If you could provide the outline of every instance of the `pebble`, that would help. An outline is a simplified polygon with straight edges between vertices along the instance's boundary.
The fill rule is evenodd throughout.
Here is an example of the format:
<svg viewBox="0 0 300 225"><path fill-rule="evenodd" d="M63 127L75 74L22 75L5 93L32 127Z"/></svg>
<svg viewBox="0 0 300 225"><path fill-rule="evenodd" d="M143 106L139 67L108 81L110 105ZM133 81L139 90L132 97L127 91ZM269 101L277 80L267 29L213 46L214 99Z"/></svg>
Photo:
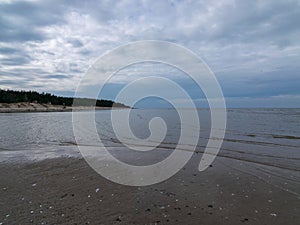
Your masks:
<svg viewBox="0 0 300 225"><path fill-rule="evenodd" d="M100 191L99 190L101 189L97 188L95 190L96 193Z"/></svg>
<svg viewBox="0 0 300 225"><path fill-rule="evenodd" d="M270 215L276 217L278 215L275 213L270 213Z"/></svg>
<svg viewBox="0 0 300 225"><path fill-rule="evenodd" d="M244 219L240 221L244 222L248 221L248 218L244 218Z"/></svg>
<svg viewBox="0 0 300 225"><path fill-rule="evenodd" d="M38 185L35 183L31 185L33 186L31 187L34 187Z"/></svg>

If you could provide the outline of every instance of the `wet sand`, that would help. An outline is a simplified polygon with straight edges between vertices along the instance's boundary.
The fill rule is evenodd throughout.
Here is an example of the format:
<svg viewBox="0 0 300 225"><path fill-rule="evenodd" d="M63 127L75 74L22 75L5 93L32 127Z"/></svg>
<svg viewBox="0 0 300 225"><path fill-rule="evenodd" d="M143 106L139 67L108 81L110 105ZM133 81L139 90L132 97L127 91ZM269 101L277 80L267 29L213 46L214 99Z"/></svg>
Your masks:
<svg viewBox="0 0 300 225"><path fill-rule="evenodd" d="M247 173L237 170L232 167L241 163L237 160L218 157L214 164L205 171L200 173L196 170L199 159L196 153L185 168L168 180L159 184L145 187L131 187L119 185L111 182L102 177L91 169L83 159L74 157L63 157L33 162L0 162L0 178L1 182L0 191L0 224L134 224L250 224L267 225L286 224L299 224L300 220L299 197Z"/></svg>

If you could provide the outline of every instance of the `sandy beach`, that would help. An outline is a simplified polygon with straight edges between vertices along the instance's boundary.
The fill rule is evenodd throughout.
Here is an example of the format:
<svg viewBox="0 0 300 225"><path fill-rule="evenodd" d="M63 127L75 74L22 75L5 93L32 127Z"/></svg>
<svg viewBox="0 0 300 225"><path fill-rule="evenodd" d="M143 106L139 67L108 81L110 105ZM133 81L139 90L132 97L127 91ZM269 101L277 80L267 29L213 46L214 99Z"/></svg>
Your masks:
<svg viewBox="0 0 300 225"><path fill-rule="evenodd" d="M226 164L234 165L240 162L223 158L218 158L213 165L201 173L196 170L198 157L194 157L191 162L181 171L173 177L162 183L145 187L131 187L115 184L105 179L91 169L82 158L66 158L62 157L38 162L15 163L9 162L0 164L0 170L1 188L0 192L1 204L0 224L149 224L259 224L296 224L300 221L299 200L293 194L269 184L263 180L226 166Z"/></svg>
<svg viewBox="0 0 300 225"><path fill-rule="evenodd" d="M8 113L29 112L67 112L75 110L76 111L93 110L91 109L102 110L111 109L111 107L98 107L78 106L75 107L58 105L45 104L33 103L22 102L20 103L9 103L11 104L4 103L0 103L0 113Z"/></svg>

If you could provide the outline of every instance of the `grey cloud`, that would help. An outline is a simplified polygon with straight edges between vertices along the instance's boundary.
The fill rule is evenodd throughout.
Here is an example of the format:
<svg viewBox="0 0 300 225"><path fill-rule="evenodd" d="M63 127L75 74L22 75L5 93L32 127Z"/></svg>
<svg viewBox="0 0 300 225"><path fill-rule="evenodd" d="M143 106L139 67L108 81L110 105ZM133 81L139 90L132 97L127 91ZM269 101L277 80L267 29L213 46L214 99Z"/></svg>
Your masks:
<svg viewBox="0 0 300 225"><path fill-rule="evenodd" d="M52 3L48 1L36 2L15 1L10 3L4 2L0 3L0 41L5 42L10 42L15 41L19 42L30 41L41 41L49 37L45 34L38 28L48 25L59 23L64 23L65 21L62 16L63 8L58 4Z"/></svg>
<svg viewBox="0 0 300 225"><path fill-rule="evenodd" d="M236 1L235 5L229 6L224 10L217 13L215 19L211 22L216 22L218 28L216 32L207 30L208 34L217 41L221 41L223 40L227 42L239 41L244 42L269 41L280 42L284 39L287 39L287 35L292 31L299 33L299 26L296 21L300 21L300 9L298 1L269 1L271 0L259 3L255 1Z"/></svg>
<svg viewBox="0 0 300 225"><path fill-rule="evenodd" d="M21 85L19 84L23 85L27 82L23 81L18 81L18 82L11 80L0 80L0 85L14 85L12 86L17 85Z"/></svg>
<svg viewBox="0 0 300 225"><path fill-rule="evenodd" d="M67 75L47 75L42 77L45 77L43 78L52 79L62 79L71 78Z"/></svg>
<svg viewBox="0 0 300 225"><path fill-rule="evenodd" d="M78 48L83 46L83 45L82 41L81 41L77 39L70 39L68 42L72 44L73 47Z"/></svg>
<svg viewBox="0 0 300 225"><path fill-rule="evenodd" d="M7 47L4 47L0 48L0 54L10 54L19 52L20 51L16 48Z"/></svg>
<svg viewBox="0 0 300 225"><path fill-rule="evenodd" d="M1 60L1 64L4 65L22 65L30 63L31 59L28 57L21 57L15 56L17 57L3 58Z"/></svg>
<svg viewBox="0 0 300 225"><path fill-rule="evenodd" d="M23 50L16 46L17 47L11 48L13 47L4 47L0 48L0 56L2 56L0 60L1 64L0 64L3 68L3 66L7 66L22 65L29 64L32 60L31 56L29 55Z"/></svg>
<svg viewBox="0 0 300 225"><path fill-rule="evenodd" d="M46 39L46 35L41 33L37 31L33 28L30 29L32 30L29 30L23 27L11 26L4 27L3 24L0 24L0 30L1 34L0 38L0 42L10 42L15 41L19 42L30 41L41 41L45 39Z"/></svg>

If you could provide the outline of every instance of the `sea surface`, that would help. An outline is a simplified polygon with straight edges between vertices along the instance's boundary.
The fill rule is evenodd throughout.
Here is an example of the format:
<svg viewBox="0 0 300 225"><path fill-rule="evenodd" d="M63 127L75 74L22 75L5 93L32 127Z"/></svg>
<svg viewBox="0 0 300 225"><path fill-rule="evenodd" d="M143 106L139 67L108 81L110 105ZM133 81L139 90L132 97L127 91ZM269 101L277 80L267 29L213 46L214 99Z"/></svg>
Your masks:
<svg viewBox="0 0 300 225"><path fill-rule="evenodd" d="M299 197L300 193L300 109L228 109L226 134L220 151L217 158L235 160L235 164L227 163L227 166L252 175ZM16 113L0 114L0 163L9 163L35 161L63 156L70 157L80 157L77 145L97 145L97 140L93 139L94 135L87 135L92 131L83 126L81 131L87 134L84 138L75 139L73 130L72 117L72 112L57 112L53 113ZM112 154L127 162L138 165L147 164L161 160L169 155L176 146L181 133L181 121L175 109L131 109L129 122L132 132L140 139L146 138L150 136L149 121L156 116L163 119L167 126L167 132L165 137L158 147L164 151L137 152L127 149L117 138L111 123L111 110L100 110L95 112L95 122L99 137L105 146L113 149ZM206 109L199 109L198 113L200 120L200 137L195 151L202 154L205 149L210 132L210 111ZM81 115L83 119L91 116L91 112L75 112ZM193 136L198 128L191 125L189 135ZM135 145L134 139L124 137L127 143Z"/></svg>

